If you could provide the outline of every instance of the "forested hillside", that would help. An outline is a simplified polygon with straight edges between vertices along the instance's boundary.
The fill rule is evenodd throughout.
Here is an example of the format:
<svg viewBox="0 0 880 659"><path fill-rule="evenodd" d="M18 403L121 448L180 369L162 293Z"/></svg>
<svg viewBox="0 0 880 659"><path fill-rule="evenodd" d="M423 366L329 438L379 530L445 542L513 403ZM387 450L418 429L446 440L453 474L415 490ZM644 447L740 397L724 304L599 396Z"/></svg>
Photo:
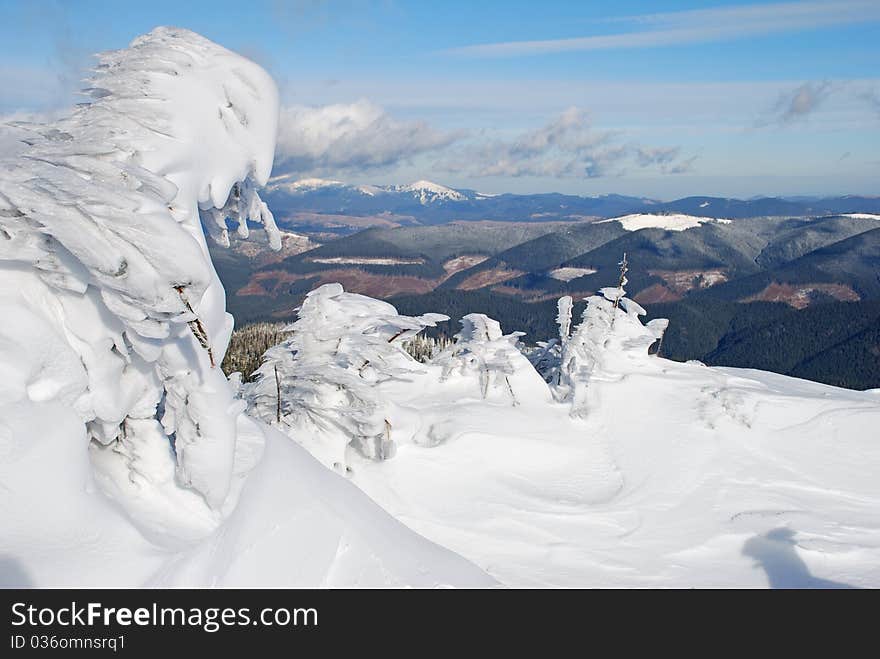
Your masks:
<svg viewBox="0 0 880 659"><path fill-rule="evenodd" d="M619 260L627 253L629 289L651 318L666 317L671 321L662 349L665 357L683 361L695 359L711 364L760 368L854 388L880 387L877 332L880 291L880 220L869 214L804 217L755 217L720 220L705 217L653 214L602 221L510 223L462 222L441 225L367 229L271 262L258 263L232 250L211 250L229 294L229 307L240 326L255 321L277 322L291 319L304 295L321 284L339 282L352 291L392 301L405 314L440 312L453 319L429 330L432 335L457 333L459 317L479 311L499 320L505 331L523 331L523 341L532 344L553 336L556 299L568 294L578 301L617 280Z"/></svg>

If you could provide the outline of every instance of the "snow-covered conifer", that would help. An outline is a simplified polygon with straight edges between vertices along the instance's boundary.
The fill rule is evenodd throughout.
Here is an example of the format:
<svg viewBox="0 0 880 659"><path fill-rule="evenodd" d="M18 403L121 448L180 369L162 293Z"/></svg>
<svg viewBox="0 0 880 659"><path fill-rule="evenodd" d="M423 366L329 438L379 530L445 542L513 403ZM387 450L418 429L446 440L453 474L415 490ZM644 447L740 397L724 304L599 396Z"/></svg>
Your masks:
<svg viewBox="0 0 880 659"><path fill-rule="evenodd" d="M518 347L519 337L524 335L521 331L504 335L498 322L483 314L473 313L461 318L462 331L455 335L455 343L436 356L432 363L442 367L442 380L448 380L454 377L463 377L473 381L475 392L483 399L501 401L516 406L533 397L545 398L546 385L536 376L536 372Z"/></svg>
<svg viewBox="0 0 880 659"><path fill-rule="evenodd" d="M428 363L438 354L452 344L452 340L444 334L438 337L426 336L420 334L407 341L404 345L405 349L413 358L422 363Z"/></svg>
<svg viewBox="0 0 880 659"><path fill-rule="evenodd" d="M425 328L448 318L439 314L427 314L416 317L401 316L391 304L361 295L345 292L340 284L326 284L310 292L298 312L298 320L287 329L292 333L289 339L267 351L255 382L244 386L244 394L252 414L269 423L276 422L278 415L278 393L280 389L280 420L289 429L307 426L328 438L340 437L342 453L348 444L368 458L379 460L390 457L394 450L392 425L388 413L388 406L376 385L394 378L407 378L422 368L404 349L404 344Z"/></svg>
<svg viewBox="0 0 880 659"><path fill-rule="evenodd" d="M238 372L242 381L250 381L262 362L262 356L270 348L282 342L288 335L283 331L288 323L277 323L260 322L247 325L233 332L222 365L224 372L231 376Z"/></svg>
<svg viewBox="0 0 880 659"><path fill-rule="evenodd" d="M588 298L581 322L561 345L557 378L550 380L556 399L570 402L572 416L585 416L594 403L590 399L590 379L612 370L615 359L634 360L646 358L650 346L662 336L668 324L667 319L655 319L644 325L639 317L647 312L637 303L625 296L626 273L628 264L624 254L618 286L602 288L599 293ZM570 301L560 300L560 318L563 318L562 308L570 308Z"/></svg>
<svg viewBox="0 0 880 659"><path fill-rule="evenodd" d="M571 329L573 302L571 296L562 296L557 303L558 312L556 321L559 327L559 337L561 344L568 340Z"/></svg>
<svg viewBox="0 0 880 659"><path fill-rule="evenodd" d="M9 313L27 320L29 331L0 339L0 361L5 363L16 355L40 350L31 340L45 330L58 334L74 357L71 368L58 368L59 354L41 367L39 381L31 384L32 394L51 401L60 390L86 426L101 483L149 483L163 482L197 491L216 512L226 504L236 472L236 422L240 409L219 366L234 322L225 311L225 294L209 257L201 224L204 219L221 239L228 216L244 227L247 219L264 224L273 244L278 245L277 228L255 189L267 181L272 167L278 112L277 88L266 72L253 63L185 29L157 28L122 50L102 54L86 91L89 100L58 122L20 125L24 145L0 165L0 297ZM174 447L171 478L143 456L168 450Z"/></svg>
<svg viewBox="0 0 880 659"><path fill-rule="evenodd" d="M559 368L561 361L562 346L570 338L573 304L572 296L562 296L557 303L558 312L556 320L559 328L559 338L537 343L537 347L530 350L526 353L531 363L542 377L548 384L555 385L559 383Z"/></svg>

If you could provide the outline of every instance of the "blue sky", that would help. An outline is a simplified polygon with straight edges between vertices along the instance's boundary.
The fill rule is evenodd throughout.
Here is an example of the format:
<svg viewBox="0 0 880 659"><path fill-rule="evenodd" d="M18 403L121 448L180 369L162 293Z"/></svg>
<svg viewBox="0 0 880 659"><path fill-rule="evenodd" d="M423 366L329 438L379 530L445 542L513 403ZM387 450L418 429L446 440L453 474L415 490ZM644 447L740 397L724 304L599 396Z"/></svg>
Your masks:
<svg viewBox="0 0 880 659"><path fill-rule="evenodd" d="M278 81L284 106L276 172L360 182L397 183L421 178L491 192L559 191L584 194L613 192L670 198L696 193L746 197L761 194L880 194L880 1L846 0L775 3L711 2L503 2L285 1L17 2L0 0L0 112L11 117L69 107L91 53L121 47L158 24L190 28L263 64Z"/></svg>

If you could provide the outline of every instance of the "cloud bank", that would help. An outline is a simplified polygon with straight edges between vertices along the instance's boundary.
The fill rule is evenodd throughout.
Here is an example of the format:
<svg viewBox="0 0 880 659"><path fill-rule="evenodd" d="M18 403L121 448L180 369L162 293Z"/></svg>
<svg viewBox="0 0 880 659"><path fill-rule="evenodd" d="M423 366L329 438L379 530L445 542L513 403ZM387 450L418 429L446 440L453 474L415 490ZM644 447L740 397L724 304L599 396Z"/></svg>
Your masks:
<svg viewBox="0 0 880 659"><path fill-rule="evenodd" d="M440 131L421 121L401 121L391 116L381 107L365 100L349 104L335 104L318 107L298 106L284 108L281 113L276 155L276 167L286 172L298 172L316 175L361 172L392 167L421 154L448 146L461 137L461 133Z"/></svg>
<svg viewBox="0 0 880 659"><path fill-rule="evenodd" d="M688 170L695 157L683 161L680 147L651 147L625 142L621 133L596 129L585 111L573 106L540 128L524 132L509 139L487 139L477 140L458 148L437 163L436 168L445 171L463 173L472 177L491 177L592 178L623 175L628 168L653 168L665 174L681 173Z"/></svg>
<svg viewBox="0 0 880 659"><path fill-rule="evenodd" d="M880 92L873 90L869 90L860 94L860 98L869 104L876 114L879 119L880 117Z"/></svg>
<svg viewBox="0 0 880 659"><path fill-rule="evenodd" d="M471 45L448 50L448 54L476 57L511 57L565 52L658 47L732 40L841 25L880 21L880 4L875 0L827 0L808 2L794 2L724 7L614 18L604 22L631 24L631 29L626 32L560 39L517 41Z"/></svg>
<svg viewBox="0 0 880 659"><path fill-rule="evenodd" d="M781 122L786 123L805 117L815 111L827 98L833 90L833 84L827 80L820 82L806 82L790 92L781 95L776 107L777 120Z"/></svg>

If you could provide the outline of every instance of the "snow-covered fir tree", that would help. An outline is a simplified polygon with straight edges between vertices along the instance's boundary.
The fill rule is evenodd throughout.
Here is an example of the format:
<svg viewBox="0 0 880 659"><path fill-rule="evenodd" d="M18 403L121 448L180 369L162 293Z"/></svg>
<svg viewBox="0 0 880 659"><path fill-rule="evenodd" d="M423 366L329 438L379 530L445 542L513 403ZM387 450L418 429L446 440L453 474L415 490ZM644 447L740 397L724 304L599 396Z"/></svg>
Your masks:
<svg viewBox="0 0 880 659"><path fill-rule="evenodd" d="M500 401L516 406L532 397L544 398L542 391L546 392L546 387L518 347L519 338L524 333L516 332L504 335L498 322L483 314L474 313L464 316L461 320L462 330L454 337L455 343L437 355L431 363L442 367L442 380L447 381L455 377L463 377L473 380L473 389L482 399Z"/></svg>
<svg viewBox="0 0 880 659"><path fill-rule="evenodd" d="M558 312L556 320L559 328L559 337L537 343L536 347L529 349L525 353L536 370L548 384L555 385L559 383L559 368L561 361L562 345L568 340L571 330L573 303L571 296L562 296L557 303Z"/></svg>
<svg viewBox="0 0 880 659"><path fill-rule="evenodd" d="M570 337L563 339L560 352L560 359L553 389L556 399L570 403L572 416L581 417L586 415L594 404L590 396L590 383L592 378L599 377L617 360L636 360L648 358L650 346L661 338L668 325L668 319L655 319L644 325L639 317L647 312L637 303L625 296L627 262L624 254L618 286L602 288L597 295L590 296L580 324L575 328ZM571 303L563 298L560 302L560 312L559 319L561 336L570 324L562 310L567 308L569 320Z"/></svg>
<svg viewBox="0 0 880 659"><path fill-rule="evenodd" d="M443 334L437 337L428 336L420 334L405 342L404 347L413 358L422 363L428 363L438 354L450 346L453 342L447 335Z"/></svg>
<svg viewBox="0 0 880 659"><path fill-rule="evenodd" d="M250 381L262 362L263 355L270 348L282 342L289 335L284 331L289 323L277 323L260 322L247 325L233 332L222 365L223 371L230 376L238 372L242 381Z"/></svg>
<svg viewBox="0 0 880 659"><path fill-rule="evenodd" d="M420 371L421 367L404 349L404 344L424 329L449 318L440 314L427 314L416 317L402 316L388 303L361 295L345 292L340 284L326 284L310 292L298 312L298 320L288 328L292 333L289 339L267 351L254 382L244 386L243 394L248 402L250 413L268 423L281 423L293 428L305 425L329 438L341 437L344 443L340 447L343 459L345 446L350 445L368 458L379 460L390 458L394 451L393 429L387 410L387 404L376 385L394 378L403 378Z"/></svg>

